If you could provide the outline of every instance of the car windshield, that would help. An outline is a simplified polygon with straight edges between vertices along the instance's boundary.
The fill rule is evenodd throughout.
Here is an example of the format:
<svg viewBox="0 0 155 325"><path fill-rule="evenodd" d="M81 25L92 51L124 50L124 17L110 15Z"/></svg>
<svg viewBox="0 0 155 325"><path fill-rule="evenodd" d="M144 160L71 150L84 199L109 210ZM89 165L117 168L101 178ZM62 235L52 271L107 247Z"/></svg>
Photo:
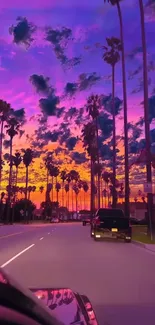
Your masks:
<svg viewBox="0 0 155 325"><path fill-rule="evenodd" d="M66 309L72 306L69 289L89 297L93 305L100 325L152 325L155 321L155 84L155 0L0 0L0 266L26 288L45 288L50 297L49 301L53 314L57 307L67 315ZM77 325L80 321L72 317L71 323ZM54 294L49 293L48 288L57 288Z"/></svg>

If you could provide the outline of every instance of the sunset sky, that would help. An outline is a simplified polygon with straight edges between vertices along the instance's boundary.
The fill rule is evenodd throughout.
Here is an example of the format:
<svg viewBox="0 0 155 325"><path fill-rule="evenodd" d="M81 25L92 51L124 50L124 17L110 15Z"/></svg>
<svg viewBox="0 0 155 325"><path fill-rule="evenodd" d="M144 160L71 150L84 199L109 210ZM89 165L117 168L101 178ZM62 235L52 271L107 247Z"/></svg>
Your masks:
<svg viewBox="0 0 155 325"><path fill-rule="evenodd" d="M24 2L20 0L0 0L0 98L9 102L14 109L24 108L26 113L27 121L23 128L25 132L21 138L14 138L14 150L30 147L39 152L38 156L43 157L46 149L52 150L58 148L59 152L55 159L62 168L73 168L79 171L82 179L89 181L89 173L87 157L82 147L81 136L81 128L87 121L87 116L83 108L89 95L93 93L107 95L111 94L111 68L102 59L103 51L96 44L106 45L106 37L114 36L119 38L119 23L117 15L117 9L109 4L105 5L103 0L90 1L86 0L28 0ZM140 21L138 0L127 0L121 2L124 26L128 105L128 122L137 123L143 115L143 107L142 58ZM155 95L155 53L154 49L155 29L155 15L151 6L146 11L146 30L149 78L149 97ZM45 168L40 169L40 164L44 165L41 158L36 158L30 169L30 185L45 186ZM116 65L116 96L122 99L122 85L121 62ZM137 192L138 184L142 184L145 177L143 168L140 172L138 167L140 177L136 181L137 168L131 171L131 181ZM123 136L123 111L117 117L117 136ZM43 133L40 129L41 125L38 121L38 114L47 113L47 124ZM49 93L52 88L54 98L60 97L57 107L57 111L52 111ZM51 31L55 30L63 38L61 43L49 40ZM40 91L37 76L42 76L47 82L47 89ZM21 164L19 184L23 186L25 181L25 173L24 168ZM71 32L69 41L65 44L62 31L67 29ZM66 83L72 83L76 89L74 94L66 91ZM124 180L123 167L121 164L118 168L118 178ZM151 129L155 129L155 112L152 108ZM118 140L119 155L123 155L124 151L121 139ZM37 191L32 197L36 203L43 199ZM3 175L5 188L7 181L7 163ZM57 132L58 141L53 143L52 133ZM78 137L73 146L71 138ZM143 126L141 135L138 141L144 137ZM12 34L9 33L9 29L13 24ZM33 31L30 35L30 23ZM45 145L39 145L43 140ZM30 41L27 47L26 40ZM132 131L129 136L133 136ZM3 152L8 152L8 148ZM18 16L22 18L17 20ZM155 142L155 133L153 142ZM66 134L69 129L70 133Z"/></svg>

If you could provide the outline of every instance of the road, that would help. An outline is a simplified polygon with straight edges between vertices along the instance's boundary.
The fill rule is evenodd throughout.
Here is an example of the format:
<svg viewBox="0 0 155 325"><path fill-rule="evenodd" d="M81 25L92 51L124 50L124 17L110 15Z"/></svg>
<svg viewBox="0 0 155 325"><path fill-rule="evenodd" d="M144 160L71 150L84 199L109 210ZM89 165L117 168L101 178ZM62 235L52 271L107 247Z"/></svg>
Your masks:
<svg viewBox="0 0 155 325"><path fill-rule="evenodd" d="M4 267L19 282L28 287L68 287L85 294L89 297L92 302L101 325L154 325L155 319L155 254L133 244L129 244L122 242L94 242L89 235L89 226L84 227L80 224L58 224L38 227L30 226L20 226L0 227L0 265Z"/></svg>

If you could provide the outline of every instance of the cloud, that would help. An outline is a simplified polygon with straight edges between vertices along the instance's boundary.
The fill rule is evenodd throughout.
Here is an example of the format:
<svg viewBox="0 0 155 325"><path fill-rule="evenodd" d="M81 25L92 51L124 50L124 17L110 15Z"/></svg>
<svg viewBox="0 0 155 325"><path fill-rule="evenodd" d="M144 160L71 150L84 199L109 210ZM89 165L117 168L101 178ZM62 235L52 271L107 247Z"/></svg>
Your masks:
<svg viewBox="0 0 155 325"><path fill-rule="evenodd" d="M22 108L17 110L12 110L11 114L12 114L21 125L24 125L26 122L26 117L25 110L26 109Z"/></svg>
<svg viewBox="0 0 155 325"><path fill-rule="evenodd" d="M73 97L76 93L78 90L78 85L79 84L75 83L68 82L65 87L64 90L65 96Z"/></svg>
<svg viewBox="0 0 155 325"><path fill-rule="evenodd" d="M65 96L73 97L78 91L84 91L91 88L94 85L99 81L101 80L101 76L97 75L97 73L95 72L91 73L84 73L80 74L77 81L72 83L70 82L67 83L64 89L64 92Z"/></svg>
<svg viewBox="0 0 155 325"><path fill-rule="evenodd" d="M16 19L17 23L16 26L12 25L9 29L10 34L13 35L13 42L17 44L18 45L23 44L27 47L25 48L29 48L31 44L34 40L33 35L35 32L37 28L36 27L33 23L29 22L28 22L27 18L23 17L19 17Z"/></svg>
<svg viewBox="0 0 155 325"><path fill-rule="evenodd" d="M103 96L102 99L102 103L106 111L110 113L111 115L112 113L112 96L111 94L107 96ZM122 108L122 105L123 101L117 97L114 98L115 108L115 115L118 115L120 112Z"/></svg>
<svg viewBox="0 0 155 325"><path fill-rule="evenodd" d="M110 119L107 113L102 112L99 116L98 119L99 128L102 132L103 141L104 140L105 140L109 138L112 134L113 127L113 123L112 119Z"/></svg>
<svg viewBox="0 0 155 325"><path fill-rule="evenodd" d="M4 148L7 149L9 148L11 143L10 140L4 140L3 143Z"/></svg>
<svg viewBox="0 0 155 325"><path fill-rule="evenodd" d="M30 81L33 85L34 86L36 91L38 92L36 93L41 93L47 95L48 95L50 91L51 93L51 87L49 86L49 82L50 78L49 77L45 77L42 75L32 74L34 75L30 76Z"/></svg>
<svg viewBox="0 0 155 325"><path fill-rule="evenodd" d="M127 58L131 60L133 60L137 55L138 54L142 54L143 52L142 47L140 46L135 48L134 48L131 53L127 55Z"/></svg>
<svg viewBox="0 0 155 325"><path fill-rule="evenodd" d="M71 138L67 139L66 144L67 149L69 150L73 150L78 140L78 138L76 137L69 137Z"/></svg>
<svg viewBox="0 0 155 325"><path fill-rule="evenodd" d="M81 164L86 162L87 161L86 154L85 153L73 152L72 151L71 157L75 162L75 163L80 165Z"/></svg>
<svg viewBox="0 0 155 325"><path fill-rule="evenodd" d="M42 113L46 114L48 116L55 116L57 112L58 107L57 106L60 102L60 100L58 96L57 96L53 93L51 94L46 98L41 98L39 101L39 105L41 109Z"/></svg>
<svg viewBox="0 0 155 325"><path fill-rule="evenodd" d="M69 41L73 41L72 29L71 31L71 29L67 27L63 27L54 29L51 27L46 27L45 30L45 40L51 44L52 46L57 59L61 62L62 65L67 65L68 68L70 68L77 65L81 62L81 57L74 57L69 59L66 54L66 49L69 42Z"/></svg>
<svg viewBox="0 0 155 325"><path fill-rule="evenodd" d="M107 160L108 160L112 159L113 153L114 152L110 149L109 145L105 144L103 144L100 149L100 154L102 159Z"/></svg>
<svg viewBox="0 0 155 325"><path fill-rule="evenodd" d="M76 117L78 113L78 111L76 107L71 107L65 114L64 119L66 122L69 118L71 121L71 119Z"/></svg>

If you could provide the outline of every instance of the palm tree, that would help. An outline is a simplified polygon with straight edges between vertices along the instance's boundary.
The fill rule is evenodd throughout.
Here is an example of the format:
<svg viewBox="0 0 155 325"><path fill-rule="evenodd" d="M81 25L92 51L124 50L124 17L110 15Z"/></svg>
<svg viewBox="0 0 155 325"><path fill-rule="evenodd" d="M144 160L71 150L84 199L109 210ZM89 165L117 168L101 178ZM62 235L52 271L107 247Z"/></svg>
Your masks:
<svg viewBox="0 0 155 325"><path fill-rule="evenodd" d="M143 1L139 0L140 15L141 23L141 35L142 39L143 59L143 75L144 95L144 111L145 129L146 149L146 165L147 181L148 183L152 183L152 179L151 160L151 151L150 130L149 112L148 93L148 78L147 57L146 40L145 29L145 25L144 8ZM151 240L153 236L154 234L155 236L155 226L153 227L153 223L154 224L152 221L153 216L152 205L152 194L148 192L148 203L147 207L148 219L148 232L151 236ZM154 228L153 230L152 227Z"/></svg>
<svg viewBox="0 0 155 325"><path fill-rule="evenodd" d="M70 176L72 183L72 214L74 210L74 206L73 191L74 191L73 187L79 179L79 173L77 171L73 170L71 170L69 174L70 174Z"/></svg>
<svg viewBox="0 0 155 325"><path fill-rule="evenodd" d="M48 152L45 158L44 157L45 166L47 171L46 182L46 188L45 201L48 201L48 195L49 197L48 188L49 178L50 172L50 168L52 164L53 158L53 152Z"/></svg>
<svg viewBox="0 0 155 325"><path fill-rule="evenodd" d="M67 185L66 183L65 188L66 194L68 191L68 211L70 208L70 190L71 176L69 172L66 176Z"/></svg>
<svg viewBox="0 0 155 325"><path fill-rule="evenodd" d="M90 172L91 180L90 178L91 188L91 192L90 209L92 213L94 210L94 167L93 169L94 164L97 159L97 149L95 137L95 133L96 129L94 123L90 122L85 125L84 126L82 130L83 144L84 148L87 150L88 154L90 157Z"/></svg>
<svg viewBox="0 0 155 325"><path fill-rule="evenodd" d="M28 200L30 200L30 195L32 191L32 186L28 186L27 190L28 192Z"/></svg>
<svg viewBox="0 0 155 325"><path fill-rule="evenodd" d="M121 43L119 39L114 37L113 37L105 39L107 40L107 46L104 46L105 53L103 54L103 58L105 62L111 65L112 71L112 107L113 127L113 184L115 190L116 176L116 130L115 113L116 115L115 108L115 67L117 63L118 63L120 59ZM116 192L114 189L113 194L113 200L112 207L115 208L116 208Z"/></svg>
<svg viewBox="0 0 155 325"><path fill-rule="evenodd" d="M81 210L82 209L82 205L81 194L81 190L83 186L83 182L80 178L77 183L77 186L79 190L79 202L80 200L79 204Z"/></svg>
<svg viewBox="0 0 155 325"><path fill-rule="evenodd" d="M31 148L26 148L28 149L24 150L23 161L24 164L26 169L26 174L25 189L25 199L27 199L28 189L29 172L29 167L30 165L33 161L33 152Z"/></svg>
<svg viewBox="0 0 155 325"><path fill-rule="evenodd" d="M97 158L98 164L100 163L99 156L99 149L98 132L98 121L99 109L101 105L100 97L97 95L91 95L88 99L87 101L86 108L87 111L92 118L95 126L95 136L96 140ZM100 176L98 173L98 208L100 208Z"/></svg>
<svg viewBox="0 0 155 325"><path fill-rule="evenodd" d="M66 185L65 183L65 188L66 196L68 192L68 205L67 202L67 198L66 201L66 206L68 209L69 211L69 183L67 183Z"/></svg>
<svg viewBox="0 0 155 325"><path fill-rule="evenodd" d="M84 211L86 207L85 206L85 193L87 193L89 189L89 187L87 183L88 182L83 182L84 198Z"/></svg>
<svg viewBox="0 0 155 325"><path fill-rule="evenodd" d="M59 192L61 188L61 184L57 182L56 183L56 187L55 185L57 196L57 201L59 204Z"/></svg>
<svg viewBox="0 0 155 325"><path fill-rule="evenodd" d="M67 173L65 170L62 170L60 174L60 177L62 181L62 206L64 206L64 183L66 179Z"/></svg>
<svg viewBox="0 0 155 325"><path fill-rule="evenodd" d="M2 173L2 160L3 144L3 134L4 124L7 120L10 110L10 103L9 105L6 101L0 100L0 189L1 189Z"/></svg>
<svg viewBox="0 0 155 325"><path fill-rule="evenodd" d="M110 180L110 173L106 171L105 170L102 174L102 177L105 183L105 193L104 191L105 197L105 201L106 199L106 194L108 197L108 207L109 205L109 194L108 187Z"/></svg>
<svg viewBox="0 0 155 325"><path fill-rule="evenodd" d="M130 196L129 191L129 170L128 151L128 131L127 112L127 103L126 76L125 60L124 41L123 27L122 14L120 6L120 1L122 0L104 0L105 4L107 2L114 6L115 4L117 7L118 14L120 26L120 39L122 48L121 55L122 53L122 58L121 63L122 61L122 69L123 89L123 94L124 114L124 138L125 156L125 214L128 218L130 216L129 197Z"/></svg>
<svg viewBox="0 0 155 325"><path fill-rule="evenodd" d="M12 159L13 155L12 156L13 142L13 138L17 135L19 130L19 126L20 126L18 122L15 118L9 118L6 125L5 126L7 130L6 131L10 138L10 151L9 155L10 159L9 179L8 188L8 196L7 203L8 201L7 216L7 222L9 218L10 206L11 193L12 177L12 171L13 163Z"/></svg>
<svg viewBox="0 0 155 325"><path fill-rule="evenodd" d="M16 185L17 187L18 179L18 170L20 163L21 165L22 159L20 152L16 152L14 156L12 158L13 164L16 168L16 183L15 181Z"/></svg>
<svg viewBox="0 0 155 325"><path fill-rule="evenodd" d="M53 164L51 166L50 164L49 173L52 178L52 187L53 185L52 190L52 203L54 200L54 191L53 193L54 185L54 176L57 180L57 178L59 174L59 169L56 165L55 167Z"/></svg>
<svg viewBox="0 0 155 325"><path fill-rule="evenodd" d="M76 183L75 185L74 183L73 188L74 193L75 191L76 201L76 213L77 215L78 207L78 199L79 189Z"/></svg>
<svg viewBox="0 0 155 325"><path fill-rule="evenodd" d="M41 186L39 187L40 193L43 193L44 189L44 186Z"/></svg>

